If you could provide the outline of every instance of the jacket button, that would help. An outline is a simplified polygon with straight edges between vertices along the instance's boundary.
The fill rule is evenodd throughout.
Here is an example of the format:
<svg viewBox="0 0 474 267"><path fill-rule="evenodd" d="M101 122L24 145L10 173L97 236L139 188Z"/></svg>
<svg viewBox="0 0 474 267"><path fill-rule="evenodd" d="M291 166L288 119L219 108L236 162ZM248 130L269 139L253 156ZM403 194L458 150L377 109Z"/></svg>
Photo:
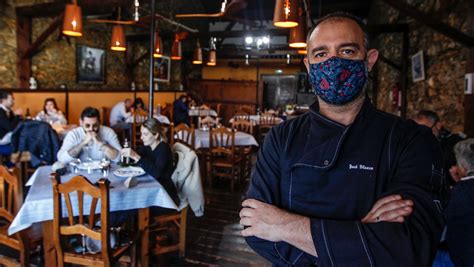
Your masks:
<svg viewBox="0 0 474 267"><path fill-rule="evenodd" d="M324 160L323 164L326 166L329 165L329 161L328 160Z"/></svg>

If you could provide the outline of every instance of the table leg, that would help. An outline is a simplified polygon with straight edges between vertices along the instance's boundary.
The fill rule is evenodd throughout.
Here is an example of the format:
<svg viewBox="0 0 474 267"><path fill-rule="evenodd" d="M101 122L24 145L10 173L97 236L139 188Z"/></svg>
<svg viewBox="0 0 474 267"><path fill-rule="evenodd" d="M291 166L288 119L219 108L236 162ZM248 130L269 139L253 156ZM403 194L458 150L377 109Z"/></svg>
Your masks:
<svg viewBox="0 0 474 267"><path fill-rule="evenodd" d="M150 216L149 208L141 208L143 209L139 209L138 216L139 221L138 222L139 231L141 235L140 240L140 266L145 267L147 267L149 262L149 231L148 231Z"/></svg>
<svg viewBox="0 0 474 267"><path fill-rule="evenodd" d="M53 238L53 221L51 220L49 221L43 221L42 224L43 243L45 267L46 266L51 267L57 266L56 250L55 250Z"/></svg>

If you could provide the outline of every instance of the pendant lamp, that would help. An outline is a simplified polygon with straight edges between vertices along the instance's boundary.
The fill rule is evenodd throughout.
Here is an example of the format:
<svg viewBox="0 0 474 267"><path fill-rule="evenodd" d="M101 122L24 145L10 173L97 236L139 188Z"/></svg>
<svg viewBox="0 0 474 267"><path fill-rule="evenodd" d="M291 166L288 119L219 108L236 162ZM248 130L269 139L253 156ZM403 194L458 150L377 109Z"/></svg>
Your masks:
<svg viewBox="0 0 474 267"><path fill-rule="evenodd" d="M82 36L82 26L81 7L77 6L77 4L75 0L74 0L72 4L67 4L65 10L62 33L69 36L78 37Z"/></svg>
<svg viewBox="0 0 474 267"><path fill-rule="evenodd" d="M305 55L307 54L307 50L305 49L299 49L297 52L298 54Z"/></svg>
<svg viewBox="0 0 474 267"><path fill-rule="evenodd" d="M163 47L162 40L160 36L158 30L155 34L155 47L153 55L153 57L158 58L162 57L163 55Z"/></svg>
<svg viewBox="0 0 474 267"><path fill-rule="evenodd" d="M276 1L274 13L274 19L273 23L276 27L289 28L296 27L298 24L298 0L274 0Z"/></svg>
<svg viewBox="0 0 474 267"><path fill-rule="evenodd" d="M202 64L202 50L200 46L199 40L198 40L194 51L192 64Z"/></svg>
<svg viewBox="0 0 474 267"><path fill-rule="evenodd" d="M181 41L179 40L179 36L177 33L175 36L175 40L173 41L172 48L171 59L174 60L181 60L182 56L181 47Z"/></svg>
<svg viewBox="0 0 474 267"><path fill-rule="evenodd" d="M289 42L289 46L293 48L305 48L306 46L306 39L305 41L306 33L306 27L305 18L303 15L303 11L300 7L299 12L299 19L298 26L295 27L290 29Z"/></svg>
<svg viewBox="0 0 474 267"><path fill-rule="evenodd" d="M110 49L114 51L126 51L126 44L124 30L122 26L120 25L114 25L112 31L112 35Z"/></svg>
<svg viewBox="0 0 474 267"><path fill-rule="evenodd" d="M216 66L216 53L215 38L212 38L211 36L210 43L210 49L208 57L207 66Z"/></svg>

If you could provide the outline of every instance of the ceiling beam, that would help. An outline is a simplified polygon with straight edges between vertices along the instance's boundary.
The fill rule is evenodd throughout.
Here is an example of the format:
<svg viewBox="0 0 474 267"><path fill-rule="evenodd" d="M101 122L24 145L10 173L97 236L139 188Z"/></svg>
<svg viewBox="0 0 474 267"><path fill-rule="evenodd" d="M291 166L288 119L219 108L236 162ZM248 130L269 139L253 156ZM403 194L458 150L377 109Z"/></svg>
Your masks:
<svg viewBox="0 0 474 267"><path fill-rule="evenodd" d="M417 8L405 3L404 1L396 0L384 0L384 2L395 8L403 14L413 18L420 23L433 29L433 30L438 32L467 47L474 47L474 37L467 35L455 28L423 12L418 10Z"/></svg>
<svg viewBox="0 0 474 267"><path fill-rule="evenodd" d="M56 17L56 19L50 24L48 28L44 30L44 31L34 42L25 52L21 57L24 59L26 58L30 58L38 52L39 52L39 48L50 35L60 27L61 27L63 19L63 14L59 15L61 16Z"/></svg>
<svg viewBox="0 0 474 267"><path fill-rule="evenodd" d="M35 5L16 7L17 14L21 15L35 18L42 17L50 17L58 15L65 10L65 6L68 2L63 1L61 2L55 2L36 4ZM133 0L78 0L78 5L82 8L83 15L100 14L105 12L104 8L117 7L128 7L133 5Z"/></svg>

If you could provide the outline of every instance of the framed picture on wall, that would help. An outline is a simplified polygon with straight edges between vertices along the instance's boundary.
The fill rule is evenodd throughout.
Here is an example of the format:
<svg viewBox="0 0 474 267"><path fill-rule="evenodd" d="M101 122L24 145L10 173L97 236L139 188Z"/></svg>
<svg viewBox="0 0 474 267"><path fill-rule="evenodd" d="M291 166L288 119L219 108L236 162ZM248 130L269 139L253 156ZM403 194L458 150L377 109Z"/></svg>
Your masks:
<svg viewBox="0 0 474 267"><path fill-rule="evenodd" d="M169 83L170 79L170 58L166 56L162 56L162 57L154 59L154 81L157 82L164 82Z"/></svg>
<svg viewBox="0 0 474 267"><path fill-rule="evenodd" d="M88 83L101 84L105 83L105 49L95 48L83 45L77 45L76 52L76 74L78 83Z"/></svg>
<svg viewBox="0 0 474 267"><path fill-rule="evenodd" d="M425 72L424 65L423 52L422 50L420 51L411 57L412 70L412 74L413 82L416 82L421 81L425 79Z"/></svg>

